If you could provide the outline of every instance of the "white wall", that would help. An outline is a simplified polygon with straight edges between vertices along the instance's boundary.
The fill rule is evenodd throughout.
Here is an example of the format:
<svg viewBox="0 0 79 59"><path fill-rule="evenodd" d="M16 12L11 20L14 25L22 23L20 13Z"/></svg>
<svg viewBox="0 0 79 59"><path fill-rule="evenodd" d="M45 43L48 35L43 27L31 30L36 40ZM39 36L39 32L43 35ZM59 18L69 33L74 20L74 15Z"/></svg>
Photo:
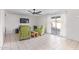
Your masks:
<svg viewBox="0 0 79 59"><path fill-rule="evenodd" d="M29 18L29 23L30 21L29 25L31 26L31 30L33 30L33 26L38 24L37 21L38 23L37 19L38 21L37 16L32 15L34 16L31 15L30 16L28 15L23 16L25 15L23 15L20 17Z"/></svg>
<svg viewBox="0 0 79 59"><path fill-rule="evenodd" d="M66 29L67 27L66 32L66 37L70 39L77 40L79 41L79 10L70 10L72 11L67 11L66 16L67 17L66 22L67 20Z"/></svg>
<svg viewBox="0 0 79 59"><path fill-rule="evenodd" d="M39 15L41 16L36 16L36 21L35 22L38 26L43 25L45 25L47 20L47 16Z"/></svg>
<svg viewBox="0 0 79 59"><path fill-rule="evenodd" d="M61 30L60 35L64 37L66 37L67 33L66 35L66 31L67 27L66 29L67 20L66 22L67 17L66 19L66 14L64 13L60 15L61 17L61 22L62 20L61 25Z"/></svg>
<svg viewBox="0 0 79 59"><path fill-rule="evenodd" d="M46 26L47 22L47 15L39 15L41 16L36 16L36 21L35 22L37 26L41 26L42 24L43 28L43 33L47 32L46 31L47 24Z"/></svg>
<svg viewBox="0 0 79 59"><path fill-rule="evenodd" d="M11 33L15 31L13 30L19 26L19 20L20 16L19 15L6 13L6 18L5 22L6 26L6 33Z"/></svg>
<svg viewBox="0 0 79 59"><path fill-rule="evenodd" d="M36 24L35 22L36 20L34 16L22 15L18 15L6 12L6 22L5 20L6 28L6 33L14 33L15 28L18 28L20 24L20 18L29 18L29 23L30 21L29 25L31 26L31 30L34 24L35 26Z"/></svg>
<svg viewBox="0 0 79 59"><path fill-rule="evenodd" d="M3 41L4 38L5 30L5 23L4 25L5 19L5 11L4 10L0 10L0 50L2 47L4 39Z"/></svg>
<svg viewBox="0 0 79 59"><path fill-rule="evenodd" d="M48 15L47 18L46 27L46 31L47 33L51 33L51 23L50 25L52 15Z"/></svg>

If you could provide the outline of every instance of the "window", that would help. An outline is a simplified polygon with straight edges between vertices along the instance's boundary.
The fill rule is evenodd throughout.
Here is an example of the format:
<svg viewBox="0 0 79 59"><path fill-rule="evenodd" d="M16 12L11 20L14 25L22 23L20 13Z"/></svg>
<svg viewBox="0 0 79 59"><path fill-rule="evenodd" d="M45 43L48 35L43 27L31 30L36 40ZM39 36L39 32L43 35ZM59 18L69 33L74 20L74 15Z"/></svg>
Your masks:
<svg viewBox="0 0 79 59"><path fill-rule="evenodd" d="M61 27L61 17L59 16L55 16L57 17L52 17L51 24L53 28L57 28L60 29Z"/></svg>

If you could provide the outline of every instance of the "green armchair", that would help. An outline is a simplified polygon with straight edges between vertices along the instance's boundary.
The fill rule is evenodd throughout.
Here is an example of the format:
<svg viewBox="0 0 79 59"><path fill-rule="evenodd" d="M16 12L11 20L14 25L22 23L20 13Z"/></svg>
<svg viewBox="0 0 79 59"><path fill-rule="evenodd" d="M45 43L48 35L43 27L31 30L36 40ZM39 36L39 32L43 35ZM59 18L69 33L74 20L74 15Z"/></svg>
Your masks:
<svg viewBox="0 0 79 59"><path fill-rule="evenodd" d="M44 31L44 27L42 26L40 27L36 27L38 28L34 30L39 33L40 37L42 35Z"/></svg>
<svg viewBox="0 0 79 59"><path fill-rule="evenodd" d="M31 35L30 26L28 25L20 25L19 36L20 40L24 40L31 37Z"/></svg>

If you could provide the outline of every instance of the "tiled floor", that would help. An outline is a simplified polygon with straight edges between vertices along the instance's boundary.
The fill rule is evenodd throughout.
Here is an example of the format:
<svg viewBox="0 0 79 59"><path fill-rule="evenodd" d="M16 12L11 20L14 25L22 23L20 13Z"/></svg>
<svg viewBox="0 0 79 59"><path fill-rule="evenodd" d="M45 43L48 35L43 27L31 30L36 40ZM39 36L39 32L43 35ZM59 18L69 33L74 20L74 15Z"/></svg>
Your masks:
<svg viewBox="0 0 79 59"><path fill-rule="evenodd" d="M79 42L77 41L67 39L60 37L48 34L46 34L42 36L40 36L36 38L31 38L27 40L19 41L19 39L18 35L14 34L8 34L6 37L5 41L4 42L2 50L61 50L65 49L70 50L75 49L75 50L79 49Z"/></svg>

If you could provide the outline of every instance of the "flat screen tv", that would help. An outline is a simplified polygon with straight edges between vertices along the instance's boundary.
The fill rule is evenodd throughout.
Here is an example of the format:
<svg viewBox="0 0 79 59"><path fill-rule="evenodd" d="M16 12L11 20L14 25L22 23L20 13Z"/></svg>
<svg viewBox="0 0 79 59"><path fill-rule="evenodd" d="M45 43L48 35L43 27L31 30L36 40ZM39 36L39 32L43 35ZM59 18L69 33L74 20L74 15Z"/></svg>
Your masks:
<svg viewBox="0 0 79 59"><path fill-rule="evenodd" d="M29 23L29 19L27 18L20 18L20 23Z"/></svg>

